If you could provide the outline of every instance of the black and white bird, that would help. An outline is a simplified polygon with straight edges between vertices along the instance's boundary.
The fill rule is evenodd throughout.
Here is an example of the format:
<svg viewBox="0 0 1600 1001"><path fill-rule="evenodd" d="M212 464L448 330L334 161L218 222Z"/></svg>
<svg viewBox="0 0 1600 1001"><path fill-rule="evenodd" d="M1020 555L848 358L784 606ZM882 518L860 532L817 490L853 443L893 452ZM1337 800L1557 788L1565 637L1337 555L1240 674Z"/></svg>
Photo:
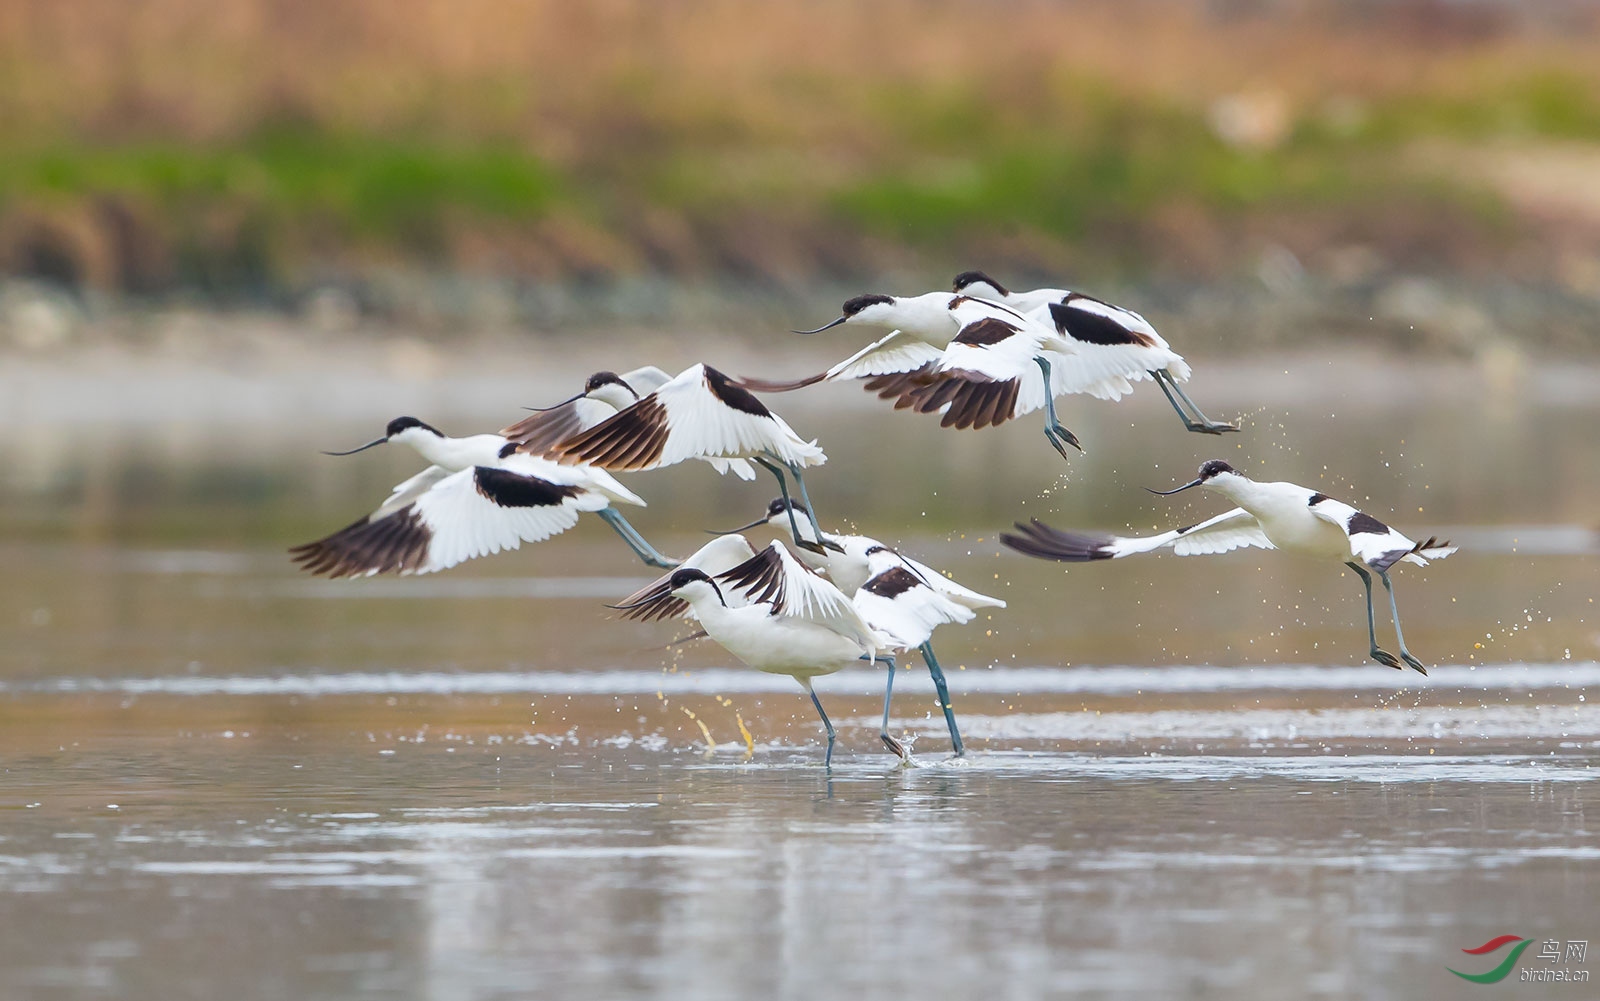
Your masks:
<svg viewBox="0 0 1600 1001"><path fill-rule="evenodd" d="M550 448L548 454L561 463L589 465L612 471L641 471L666 467L691 458L725 460L748 459L769 470L777 478L782 494L789 496L785 472L792 476L810 511L802 469L826 463L826 456L814 441L802 440L782 418L768 409L754 395L709 365L696 364L606 419Z"/></svg>
<svg viewBox="0 0 1600 1001"><path fill-rule="evenodd" d="M964 756L964 747L955 718L945 676L931 645L932 630L942 623L969 623L980 609L1007 607L1005 601L971 590L930 567L864 535L812 534L810 522L802 519L799 558L812 569L824 573L844 593L849 594L869 624L890 639L890 649L897 652L919 651L930 673L956 756ZM741 538L734 534L763 525L785 527L792 502L780 497L771 501L763 517L721 536L725 538ZM887 733L888 719L894 677L891 670L885 697L884 720L879 734L889 748L904 757L904 747Z"/></svg>
<svg viewBox="0 0 1600 1001"><path fill-rule="evenodd" d="M520 452L552 458L556 446L636 403L643 396L659 389L670 381L671 376L655 366L646 366L619 375L609 371L597 372L588 377L583 391L548 408L531 408L535 413L501 430L500 434L517 445ZM732 472L743 480L754 480L756 473L746 459L697 456L721 473Z"/></svg>
<svg viewBox="0 0 1600 1001"><path fill-rule="evenodd" d="M688 611L710 637L748 666L764 672L791 676L807 691L828 735L825 763L829 767L837 735L811 683L815 677L835 673L860 661L885 661L893 671L893 659L880 653L886 642L862 617L853 604L837 587L799 562L781 541L775 541L743 562L717 573L685 565L614 606L640 619L661 618ZM736 548L729 535L707 545L726 553Z"/></svg>
<svg viewBox="0 0 1600 1001"><path fill-rule="evenodd" d="M1045 436L1065 458L1067 445L1082 449L1077 437L1056 418L1053 389L1059 384L1062 393L1087 391L1056 372L1059 365L1071 366L1071 346L1047 324L1002 304L967 296L938 292L912 297L866 295L847 301L842 318L818 330L849 322L897 326L895 331L825 372L789 383L746 378L740 384L763 391L787 391L823 382L849 378L866 378L865 389L895 403L895 409L911 408L923 413L942 412L941 427L985 428L1042 408L1047 410Z"/></svg>
<svg viewBox="0 0 1600 1001"><path fill-rule="evenodd" d="M1180 386L1191 378L1191 369L1141 314L1074 291L1054 287L1014 292L980 270L958 273L953 282L954 292L997 302L1050 323L1072 346L1071 361L1057 361L1053 366L1055 396L1078 392L1113 401L1132 391L1132 382L1148 377L1157 384L1189 431L1216 434L1240 430L1236 425L1209 420Z"/></svg>
<svg viewBox="0 0 1600 1001"><path fill-rule="evenodd" d="M937 361L948 344L959 332L963 322L951 312L954 296L941 290L913 296L896 296L874 293L852 297L843 304L840 317L813 330L794 331L808 336L845 324L891 329L889 333L823 372L797 380L784 381L748 378L740 379L741 384L759 392L786 392L824 382L851 379L868 379L864 389L894 400L907 386L908 376Z"/></svg>
<svg viewBox="0 0 1600 1001"><path fill-rule="evenodd" d="M677 563L656 551L612 505L619 503L644 506L645 502L602 469L563 465L534 456L518 454L503 436L486 434L452 438L412 416L391 420L384 436L355 449L327 454L350 455L390 441L411 446L431 465L398 485L379 509L327 537L290 549L293 559L309 572L336 577L435 572L476 557L518 548L524 542L538 542L574 527L581 511L593 512L605 520L645 563L668 568Z"/></svg>
<svg viewBox="0 0 1600 1001"><path fill-rule="evenodd" d="M1365 588L1371 658L1387 666L1403 669L1394 656L1380 648L1376 637L1370 571L1377 573L1387 591L1401 660L1424 675L1424 665L1407 650L1389 572L1398 562L1420 565L1452 555L1458 548L1432 537L1417 543L1373 517L1315 490L1286 482L1256 482L1221 460L1209 460L1200 467L1198 478L1171 491L1151 491L1166 496L1197 486L1217 491L1239 506L1192 526L1145 538L1099 537L1061 531L1035 520L1029 525L1018 523L1019 534L1002 534L1002 543L1029 556L1067 562L1113 559L1170 546L1178 556L1221 553L1243 547L1279 549L1292 554L1342 563L1360 576Z"/></svg>

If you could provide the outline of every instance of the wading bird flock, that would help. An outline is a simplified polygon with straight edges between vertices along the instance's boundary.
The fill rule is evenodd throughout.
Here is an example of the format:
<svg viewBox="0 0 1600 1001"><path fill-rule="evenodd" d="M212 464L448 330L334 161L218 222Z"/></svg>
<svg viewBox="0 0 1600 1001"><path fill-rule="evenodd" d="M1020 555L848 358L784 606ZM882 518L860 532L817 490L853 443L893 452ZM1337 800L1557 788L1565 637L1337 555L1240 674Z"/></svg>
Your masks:
<svg viewBox="0 0 1600 1001"><path fill-rule="evenodd" d="M289 551L304 570L333 577L428 573L565 532L587 511L605 520L642 561L667 573L611 607L636 620L691 619L699 628L689 639L710 638L753 669L794 677L808 693L828 735L825 762L830 764L836 735L811 681L863 661L889 666L880 739L904 760L908 749L888 731L896 656L919 653L933 680L956 756L965 754L946 680L930 641L939 624L970 622L981 608L1005 608L1005 601L978 593L874 538L824 532L807 491L803 470L827 461L814 439L807 442L753 393L783 393L830 381L855 380L896 408L941 415L940 427L981 430L1044 409L1046 439L1065 458L1082 443L1057 417L1055 398L1080 393L1114 402L1146 378L1157 383L1188 431L1215 435L1240 429L1208 418L1182 389L1191 368L1140 314L1064 288L1013 292L980 271L958 274L950 291L908 296L865 294L847 300L834 320L803 335L853 323L890 331L822 373L791 381L731 377L700 363L673 377L655 367L592 374L582 391L494 433L453 439L415 417L396 417L377 440L335 455L349 455L389 442L411 446L430 465L398 485L376 511L333 534ZM1401 661L1426 675L1404 641L1389 571L1400 562L1422 565L1456 551L1433 538L1417 543L1372 517L1317 491L1284 482L1255 482L1220 459L1204 462L1196 479L1161 496L1200 486L1225 495L1237 507L1198 524L1146 538L1101 537L1062 531L1036 520L1002 536L1003 545L1028 556L1070 563L1112 559L1169 547L1178 555L1214 554L1250 545L1344 563L1365 586L1371 658L1393 668L1402 663L1377 644L1370 574L1377 573L1387 593ZM756 521L716 536L683 561L661 555L615 507L646 502L612 475L657 469L691 459L750 481L761 466L777 480L780 494ZM770 526L788 536L757 549L742 533Z"/></svg>

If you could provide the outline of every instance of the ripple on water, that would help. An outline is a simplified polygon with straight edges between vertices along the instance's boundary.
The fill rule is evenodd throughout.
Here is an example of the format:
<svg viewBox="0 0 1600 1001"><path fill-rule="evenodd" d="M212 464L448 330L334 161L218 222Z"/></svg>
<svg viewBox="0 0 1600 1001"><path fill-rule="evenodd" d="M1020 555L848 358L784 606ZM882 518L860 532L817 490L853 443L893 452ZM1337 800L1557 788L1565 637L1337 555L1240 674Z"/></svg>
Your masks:
<svg viewBox="0 0 1600 1001"><path fill-rule="evenodd" d="M377 672L241 676L171 676L134 678L56 677L35 681L0 683L0 693L111 693L137 695L232 696L380 694L504 694L563 695L734 694L796 691L791 679L748 670L722 668L674 672L625 670L444 673L440 672ZM1369 666L1276 665L1247 667L1175 666L1032 667L971 670L959 673L960 690L972 694L1101 694L1366 690L1502 690L1573 689L1600 684L1600 661L1434 667L1429 676L1377 670ZM820 678L816 686L830 695L872 695L882 690L877 674L861 670ZM906 672L909 686L927 682L918 672Z"/></svg>

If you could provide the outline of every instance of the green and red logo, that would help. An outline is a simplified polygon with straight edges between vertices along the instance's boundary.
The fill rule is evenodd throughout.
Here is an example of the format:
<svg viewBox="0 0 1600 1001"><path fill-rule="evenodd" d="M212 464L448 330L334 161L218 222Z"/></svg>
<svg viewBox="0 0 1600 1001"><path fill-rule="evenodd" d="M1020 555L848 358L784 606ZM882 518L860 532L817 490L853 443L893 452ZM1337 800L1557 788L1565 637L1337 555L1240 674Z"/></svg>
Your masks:
<svg viewBox="0 0 1600 1001"><path fill-rule="evenodd" d="M1516 943L1498 966L1487 972L1479 974L1463 973L1447 967L1448 971L1465 980L1482 984L1496 983L1505 979L1515 967L1521 955L1532 942L1517 935L1506 934L1494 938L1475 948L1462 949L1464 953L1475 956L1489 955L1494 953L1511 943Z"/></svg>

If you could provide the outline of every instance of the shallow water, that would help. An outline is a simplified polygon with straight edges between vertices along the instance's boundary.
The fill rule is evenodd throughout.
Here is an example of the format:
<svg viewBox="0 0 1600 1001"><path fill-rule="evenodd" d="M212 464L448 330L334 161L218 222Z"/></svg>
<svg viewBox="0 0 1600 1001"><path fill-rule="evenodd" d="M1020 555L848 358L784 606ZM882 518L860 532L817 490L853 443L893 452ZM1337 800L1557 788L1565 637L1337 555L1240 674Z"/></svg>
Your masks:
<svg viewBox="0 0 1600 1001"><path fill-rule="evenodd" d="M1011 603L937 639L971 755L955 763L922 665L902 664L891 729L913 739L914 767L900 767L876 742L883 672L863 669L817 682L841 737L830 776L812 710L792 681L745 671L706 643L664 648L685 629L610 621L602 606L650 577L597 521L537 547L426 578L330 582L296 576L281 548L348 522L414 466L399 453L330 460L313 452L363 441L392 414L304 413L284 425L244 419L132 421L90 434L63 414L31 421L0 411L26 443L0 493L0 995L6 998L1096 996L1449 998L1474 989L1447 972L1495 965L1460 952L1503 933L1563 941L1593 938L1600 843L1586 823L1600 724L1586 693L1599 682L1600 400L1559 371L1534 370L1510 397L1477 371L1389 364L1383 395L1332 370L1279 393L1273 361L1195 387L1208 409L1247 416L1246 433L1219 440L1181 434L1159 398L1074 406L1069 420L1092 451L1063 471L1032 426L964 437L866 406L853 395L786 398L783 412L834 456L812 483L824 523L843 517ZM1429 678L1366 662L1359 583L1267 552L1065 568L1004 554L994 534L1019 516L1072 527L1165 527L1222 510L1211 497L1150 498L1136 488L1182 482L1210 455L1267 461L1270 474L1318 484L1413 533L1450 535L1466 548L1448 561L1395 576L1409 645L1433 666ZM679 469L629 480L652 504L634 520L663 550L686 553L712 528L753 518L771 490ZM481 430L514 405L477 387L424 414L453 430ZM1583 984L1519 989L1588 997Z"/></svg>

